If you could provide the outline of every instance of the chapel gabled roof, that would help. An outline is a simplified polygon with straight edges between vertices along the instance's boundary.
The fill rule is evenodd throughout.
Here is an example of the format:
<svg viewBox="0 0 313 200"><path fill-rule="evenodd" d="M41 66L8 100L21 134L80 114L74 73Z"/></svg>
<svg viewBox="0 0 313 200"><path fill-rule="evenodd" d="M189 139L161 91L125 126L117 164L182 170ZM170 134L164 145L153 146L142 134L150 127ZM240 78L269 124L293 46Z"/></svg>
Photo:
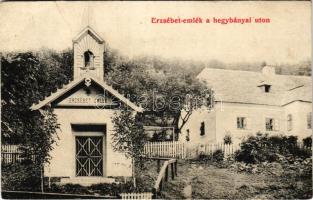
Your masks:
<svg viewBox="0 0 313 200"><path fill-rule="evenodd" d="M197 77L201 80L205 81L209 87L211 87L214 91L216 101L239 103L267 105L282 106L294 101L299 101L312 102L312 82L311 77L305 76L283 75L274 74L270 75L259 72L246 71L222 69L204 68ZM266 84L271 86L270 92L267 93L258 86Z"/></svg>
<svg viewBox="0 0 313 200"><path fill-rule="evenodd" d="M105 83L105 82L92 77L87 76L83 76L81 77L76 79L70 82L69 84L65 85L60 89L59 89L54 93L53 93L49 96L47 96L44 100L40 101L36 104L33 104L30 109L33 110L37 110L54 101L59 98L66 93L82 82L87 78L95 82L99 85L105 90L112 94L113 95L128 106L134 110L138 112L143 112L144 110L143 108L136 105L110 86Z"/></svg>
<svg viewBox="0 0 313 200"><path fill-rule="evenodd" d="M81 40L86 34L88 34L94 38L97 42L101 44L104 43L104 40L89 26L85 27L75 38L74 36L73 42L77 42Z"/></svg>

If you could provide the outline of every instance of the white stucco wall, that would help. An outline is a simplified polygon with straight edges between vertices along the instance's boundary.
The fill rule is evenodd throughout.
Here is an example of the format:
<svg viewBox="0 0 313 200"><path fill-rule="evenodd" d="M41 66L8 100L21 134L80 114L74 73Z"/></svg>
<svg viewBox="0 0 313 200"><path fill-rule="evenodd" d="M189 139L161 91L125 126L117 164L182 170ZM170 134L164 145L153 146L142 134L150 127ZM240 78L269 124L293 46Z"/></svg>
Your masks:
<svg viewBox="0 0 313 200"><path fill-rule="evenodd" d="M215 141L215 113L214 111L210 111L206 108L200 108L202 109L195 110L189 118L187 122L183 127L180 134L179 139L182 142L186 142L189 146L191 149L199 145L197 144L205 144L210 143ZM200 130L201 122L204 122L205 126L205 135L200 135ZM187 142L186 139L187 129L189 129L189 139L191 139ZM185 114L183 111L182 113L183 117ZM182 122L180 120L180 126Z"/></svg>
<svg viewBox="0 0 313 200"><path fill-rule="evenodd" d="M250 135L255 134L258 132L264 133L268 133L269 135L280 134L285 131L284 115L284 111L282 107L277 106L263 105L249 104L231 103L223 102L221 106L219 101L216 105L216 129L217 137L216 135L217 142L223 142L223 139L227 132L231 134L234 143L240 142L245 138ZM272 131L266 131L266 125L265 127L266 118L273 118L278 121L278 130ZM248 120L246 129L237 129L237 117L246 117Z"/></svg>
<svg viewBox="0 0 313 200"><path fill-rule="evenodd" d="M111 135L113 126L111 120L111 116L113 116L114 110L98 109L74 109L56 108L54 111L58 118L58 122L60 125L60 130L58 134L57 142L50 154L52 158L49 165L45 169L45 176L55 176L59 177L61 176L73 178L75 177L75 138L71 128L71 124L105 124L107 132L106 131L105 138L104 153L106 157L104 159L104 177L127 176L131 176L132 172L131 167L131 159L127 159L123 154L118 152L114 152L112 147L111 140Z"/></svg>
<svg viewBox="0 0 313 200"><path fill-rule="evenodd" d="M185 141L186 134L186 130L190 129L190 146L194 146L200 143L211 143L222 142L226 134L231 134L234 143L239 143L248 136L258 132L267 133L270 135L276 135L281 134L298 136L299 140L297 141L301 142L303 138L310 136L312 133L312 129L308 129L307 124L307 115L312 109L311 103L307 102L301 102L297 101L285 106L275 106L265 105L249 104L220 102L216 102L214 110L209 112L200 109L193 112L188 121L182 130L182 133L180 137L180 141ZM273 118L278 121L278 130L266 131L266 118ZM237 129L237 117L246 117L248 120L246 129ZM293 127L291 131L287 131L287 115L291 113L293 117L292 124ZM206 135L200 137L200 125L203 120L205 123Z"/></svg>

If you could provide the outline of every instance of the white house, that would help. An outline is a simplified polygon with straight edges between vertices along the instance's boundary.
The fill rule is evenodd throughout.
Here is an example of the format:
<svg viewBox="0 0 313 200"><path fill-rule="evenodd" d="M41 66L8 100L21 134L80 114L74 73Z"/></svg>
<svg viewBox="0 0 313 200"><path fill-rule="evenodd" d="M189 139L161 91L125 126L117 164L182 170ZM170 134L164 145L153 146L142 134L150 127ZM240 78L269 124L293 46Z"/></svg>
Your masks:
<svg viewBox="0 0 313 200"><path fill-rule="evenodd" d="M187 137L190 145L196 145L200 143L210 143L223 142L225 135L230 135L234 143L240 142L247 136L258 132L267 133L270 135L277 134L293 135L298 136L298 141L312 135L312 82L311 77L303 76L279 75L275 73L275 67L265 66L261 72L241 71L206 68L199 74L197 78L206 82L208 86L214 90L215 98L215 104L213 110L209 110L205 108L196 110L190 117L188 122L183 128L180 140L185 142Z"/></svg>
<svg viewBox="0 0 313 200"><path fill-rule="evenodd" d="M103 55L105 44L104 40L93 30L87 26L80 34L73 39L74 57L74 77L73 81L59 89L54 93L47 97L42 101L32 106L31 110L44 110L46 106L50 106L54 108L54 112L57 116L58 122L60 125L57 142L51 153L52 158L49 165L45 166L44 173L45 177L61 177L61 183L77 183L85 185L102 182L113 182L115 177L123 176L128 177L132 175L132 164L131 160L126 158L124 154L114 151L111 142L111 136L113 129L111 118L118 109L121 104L126 105L135 112L143 112L142 108L135 105L111 87L105 83L104 78Z"/></svg>

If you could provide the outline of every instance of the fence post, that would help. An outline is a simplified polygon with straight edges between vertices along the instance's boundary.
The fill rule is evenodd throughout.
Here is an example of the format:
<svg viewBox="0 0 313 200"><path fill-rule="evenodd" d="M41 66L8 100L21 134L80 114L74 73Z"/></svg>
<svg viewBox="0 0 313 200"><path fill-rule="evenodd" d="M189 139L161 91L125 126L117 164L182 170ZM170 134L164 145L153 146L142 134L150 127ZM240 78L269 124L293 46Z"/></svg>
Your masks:
<svg viewBox="0 0 313 200"><path fill-rule="evenodd" d="M174 167L175 169L174 172L175 170L175 175L178 176L177 173L177 159L174 163Z"/></svg>
<svg viewBox="0 0 313 200"><path fill-rule="evenodd" d="M157 199L158 198L157 191L155 188L152 188L152 192L153 196L152 197L153 199Z"/></svg>
<svg viewBox="0 0 313 200"><path fill-rule="evenodd" d="M172 180L174 180L174 175L175 177L174 170L174 163L171 163L171 170Z"/></svg>
<svg viewBox="0 0 313 200"><path fill-rule="evenodd" d="M157 162L157 173L161 172L160 171L160 159L158 159Z"/></svg>
<svg viewBox="0 0 313 200"><path fill-rule="evenodd" d="M168 164L165 171L165 182L169 181L168 180Z"/></svg>

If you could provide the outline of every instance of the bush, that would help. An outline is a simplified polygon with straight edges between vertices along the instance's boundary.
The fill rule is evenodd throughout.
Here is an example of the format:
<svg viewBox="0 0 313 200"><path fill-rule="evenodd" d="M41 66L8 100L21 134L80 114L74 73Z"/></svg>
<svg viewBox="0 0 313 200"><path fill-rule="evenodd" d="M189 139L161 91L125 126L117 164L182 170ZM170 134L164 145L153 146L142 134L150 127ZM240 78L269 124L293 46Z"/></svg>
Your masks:
<svg viewBox="0 0 313 200"><path fill-rule="evenodd" d="M220 162L224 160L224 154L222 150L218 149L219 150L214 151L213 154L208 155L204 154L199 155L199 160L205 162L210 162L208 161L216 162Z"/></svg>
<svg viewBox="0 0 313 200"><path fill-rule="evenodd" d="M70 184L60 185L52 184L51 187L46 189L47 192L61 193L74 194L85 194L87 195L96 193L102 195L108 195L114 197L118 196L120 193L125 192L135 192L139 189L133 187L133 186L132 182L129 182L125 183L104 183L94 184L88 187L79 185L80 184Z"/></svg>
<svg viewBox="0 0 313 200"><path fill-rule="evenodd" d="M295 157L303 158L307 158L311 156L311 152L300 148L297 145L297 137L293 136L272 136L270 137L266 134L257 133L257 135L248 137L241 145L241 149L235 152L235 157L236 161L241 161L247 163L258 163L267 161L268 162L278 161L281 156L287 156L291 155Z"/></svg>
<svg viewBox="0 0 313 200"><path fill-rule="evenodd" d="M224 154L222 150L219 149L215 151L212 156L213 156L213 160L217 162L219 162L223 161L224 157Z"/></svg>
<svg viewBox="0 0 313 200"><path fill-rule="evenodd" d="M311 136L303 139L303 143L304 147L309 148L313 147L312 146L312 140Z"/></svg>
<svg viewBox="0 0 313 200"><path fill-rule="evenodd" d="M41 176L40 167L35 165L31 163L14 163L16 164L4 165L2 167L2 174L1 178L2 184L2 189L5 190L26 191L40 191L41 185Z"/></svg>
<svg viewBox="0 0 313 200"><path fill-rule="evenodd" d="M228 134L226 135L225 136L223 140L224 140L224 144L232 144L232 139L231 135Z"/></svg>

